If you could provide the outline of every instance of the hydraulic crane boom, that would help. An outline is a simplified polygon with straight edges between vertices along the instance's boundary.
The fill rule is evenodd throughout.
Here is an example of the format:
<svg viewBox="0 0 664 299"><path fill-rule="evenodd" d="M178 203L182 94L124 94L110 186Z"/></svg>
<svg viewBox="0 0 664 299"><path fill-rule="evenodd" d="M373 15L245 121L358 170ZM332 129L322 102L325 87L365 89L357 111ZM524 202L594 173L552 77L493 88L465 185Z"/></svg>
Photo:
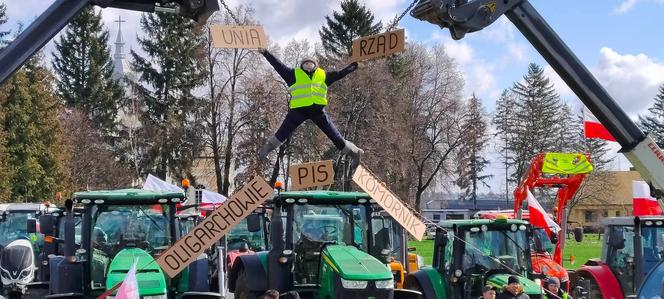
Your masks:
<svg viewBox="0 0 664 299"><path fill-rule="evenodd" d="M492 24L503 14L510 20L538 51L580 99L618 141L622 147L622 151L643 178L660 191L664 191L664 153L650 137L643 133L619 106L595 78L527 0L420 0L411 13L413 17L450 29L453 38L459 40L467 33L478 31Z"/></svg>
<svg viewBox="0 0 664 299"><path fill-rule="evenodd" d="M57 0L13 41L5 48L0 51L0 85L7 79L54 36L69 23L69 21L88 5L98 5L102 7L111 7L149 12L160 11L177 13L201 23L205 23L211 14L219 9L217 0Z"/></svg>

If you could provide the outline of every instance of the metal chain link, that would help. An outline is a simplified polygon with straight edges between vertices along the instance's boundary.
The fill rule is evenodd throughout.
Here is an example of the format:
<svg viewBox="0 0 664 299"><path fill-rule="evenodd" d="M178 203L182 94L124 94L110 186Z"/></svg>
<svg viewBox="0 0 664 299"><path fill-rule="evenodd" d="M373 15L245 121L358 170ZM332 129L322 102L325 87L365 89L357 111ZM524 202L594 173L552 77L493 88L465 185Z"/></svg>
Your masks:
<svg viewBox="0 0 664 299"><path fill-rule="evenodd" d="M234 14L230 8L229 8L224 0L220 0L221 3L224 8L231 17L235 22L238 25L242 24L241 23L237 17Z"/></svg>
<svg viewBox="0 0 664 299"><path fill-rule="evenodd" d="M419 0L414 0L400 15L392 24L386 31L390 31L399 24L400 20L416 5Z"/></svg>

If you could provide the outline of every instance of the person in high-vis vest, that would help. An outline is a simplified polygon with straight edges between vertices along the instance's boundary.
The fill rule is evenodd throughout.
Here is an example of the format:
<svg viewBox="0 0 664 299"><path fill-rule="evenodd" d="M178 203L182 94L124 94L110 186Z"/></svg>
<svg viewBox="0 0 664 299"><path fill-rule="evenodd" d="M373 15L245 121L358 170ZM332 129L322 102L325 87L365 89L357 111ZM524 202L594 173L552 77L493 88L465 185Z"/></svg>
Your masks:
<svg viewBox="0 0 664 299"><path fill-rule="evenodd" d="M301 124L308 119L318 126L341 152L350 156L352 170L359 165L363 151L351 142L344 139L324 109L328 102L327 99L328 87L357 69L359 65L355 62L338 71L327 72L318 66L316 60L312 58L303 59L299 67L293 69L284 64L265 49L258 50L267 60L288 85L291 96L289 110L283 122L277 131L259 151L259 161L264 161L268 154L280 146L295 130Z"/></svg>
<svg viewBox="0 0 664 299"><path fill-rule="evenodd" d="M546 296L547 299L572 299L572 298L567 292L563 291L560 287L560 281L558 278L554 277L550 277L545 281L546 289L547 289Z"/></svg>

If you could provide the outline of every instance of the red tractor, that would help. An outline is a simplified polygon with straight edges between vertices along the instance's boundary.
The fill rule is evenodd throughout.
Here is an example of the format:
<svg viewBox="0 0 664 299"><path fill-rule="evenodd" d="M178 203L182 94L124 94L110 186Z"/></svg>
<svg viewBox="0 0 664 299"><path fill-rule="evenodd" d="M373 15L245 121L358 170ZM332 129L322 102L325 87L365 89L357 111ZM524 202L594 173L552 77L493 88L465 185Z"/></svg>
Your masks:
<svg viewBox="0 0 664 299"><path fill-rule="evenodd" d="M657 287L646 290L658 296L637 297L641 298L661 298L662 292L662 276L654 277L651 273L650 278L646 279L646 275L655 269L664 258L664 216L631 216L606 218L601 222L605 230L601 259L592 259L588 261L572 275L572 285L581 287L588 292L588 298L598 298L615 299L634 298L640 288L642 292L646 289L642 285L644 280L653 282Z"/></svg>

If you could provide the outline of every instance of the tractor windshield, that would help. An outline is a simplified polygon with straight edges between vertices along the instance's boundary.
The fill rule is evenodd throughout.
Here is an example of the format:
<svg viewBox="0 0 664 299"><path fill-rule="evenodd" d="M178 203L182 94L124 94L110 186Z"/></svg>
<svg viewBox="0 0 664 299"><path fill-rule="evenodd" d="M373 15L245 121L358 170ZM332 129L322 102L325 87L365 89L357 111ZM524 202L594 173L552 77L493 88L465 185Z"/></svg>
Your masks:
<svg viewBox="0 0 664 299"><path fill-rule="evenodd" d="M264 221L260 221L261 230L254 232L249 232L248 225L246 217L237 225L231 229L231 231L227 234L227 238L228 250L237 250L246 244L250 250L255 251L261 251L266 250L265 242L266 238L264 232L263 225Z"/></svg>
<svg viewBox="0 0 664 299"><path fill-rule="evenodd" d="M465 232L464 244L465 248L465 253L463 257L463 269L464 273L473 274L482 274L486 272L494 270L523 275L527 274L530 268L529 262L530 258L526 251L528 244L528 239L526 236L526 226L513 224L502 229L496 228L489 228L485 225L471 228Z"/></svg>
<svg viewBox="0 0 664 299"><path fill-rule="evenodd" d="M327 206L305 205L293 205L293 241L296 245L303 242L310 241L318 243L323 242L340 244L345 245L353 245L367 252L366 231L366 207L359 205L343 205Z"/></svg>
<svg viewBox="0 0 664 299"><path fill-rule="evenodd" d="M658 263L664 259L664 227L652 226L645 226L642 228L643 244L643 255L644 263L643 273L646 274L650 272Z"/></svg>
<svg viewBox="0 0 664 299"><path fill-rule="evenodd" d="M107 205L97 206L93 211L91 239L92 245L91 279L94 287L103 287L106 280L106 272L111 261L120 251L126 248L140 248L153 255L167 248L171 243L170 225L168 214L170 207L164 204L154 205Z"/></svg>
<svg viewBox="0 0 664 299"><path fill-rule="evenodd" d="M31 239L27 232L27 219L35 219L35 212L26 211L18 212L12 212L6 212L4 220L0 222L0 245L7 246L11 242L20 238Z"/></svg>

